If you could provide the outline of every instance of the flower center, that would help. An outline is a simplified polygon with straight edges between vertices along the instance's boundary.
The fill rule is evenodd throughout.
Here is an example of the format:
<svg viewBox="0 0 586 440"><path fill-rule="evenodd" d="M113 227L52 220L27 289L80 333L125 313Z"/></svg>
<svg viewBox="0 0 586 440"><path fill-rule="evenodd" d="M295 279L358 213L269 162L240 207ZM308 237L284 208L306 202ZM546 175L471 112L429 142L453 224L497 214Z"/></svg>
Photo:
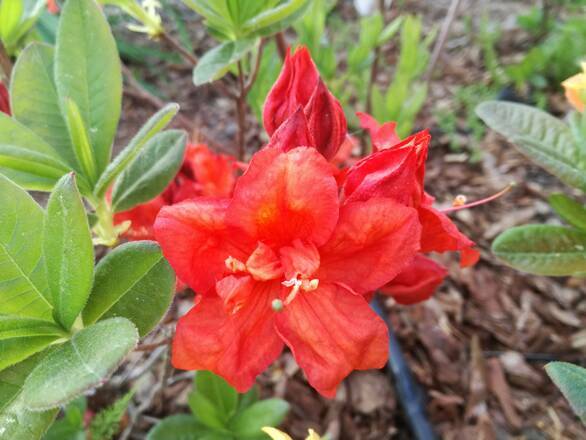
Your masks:
<svg viewBox="0 0 586 440"><path fill-rule="evenodd" d="M319 279L299 279L297 275L296 276L288 280L282 282L281 284L286 287L292 287L291 291L283 303L286 305L290 304L295 298L300 291L309 292L317 289L319 285Z"/></svg>

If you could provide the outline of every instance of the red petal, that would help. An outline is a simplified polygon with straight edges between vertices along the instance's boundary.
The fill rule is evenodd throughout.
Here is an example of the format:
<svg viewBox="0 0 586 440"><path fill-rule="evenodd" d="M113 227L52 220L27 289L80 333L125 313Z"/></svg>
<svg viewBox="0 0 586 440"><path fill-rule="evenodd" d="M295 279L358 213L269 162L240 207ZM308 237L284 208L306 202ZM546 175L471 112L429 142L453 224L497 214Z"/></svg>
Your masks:
<svg viewBox="0 0 586 440"><path fill-rule="evenodd" d="M11 115L11 112L9 95L8 91L5 85L0 80L0 112L7 113L5 114Z"/></svg>
<svg viewBox="0 0 586 440"><path fill-rule="evenodd" d="M460 255L461 259L460 260L460 266L464 268L473 266L479 261L480 257L480 253L478 250L470 248L466 248L461 250Z"/></svg>
<svg viewBox="0 0 586 440"><path fill-rule="evenodd" d="M246 262L246 269L253 277L255 279L259 281L266 281L278 278L283 274L283 270L280 259L270 247L261 242L259 242L256 249L255 249Z"/></svg>
<svg viewBox="0 0 586 440"><path fill-rule="evenodd" d="M257 375L264 371L282 352L283 343L275 330L274 313L271 309L271 302L280 288L279 283L255 283L253 290L244 306L237 313L230 315L224 311L222 300L216 296L199 296L192 310L179 320L173 344L172 364L177 368L187 370L209 370L221 376L241 393L247 391L254 383Z"/></svg>
<svg viewBox="0 0 586 440"><path fill-rule="evenodd" d="M432 252L460 251L474 246L474 242L460 232L456 226L446 215L430 206L422 205L418 210L422 227L421 244L421 252L425 253Z"/></svg>
<svg viewBox="0 0 586 440"><path fill-rule="evenodd" d="M263 111L263 124L269 136L273 134L282 123L300 106L304 107L309 101L319 78L319 74L315 65L312 60L308 50L304 47L299 47L293 55L288 53L281 72L277 80L273 86L266 99Z"/></svg>
<svg viewBox="0 0 586 440"><path fill-rule="evenodd" d="M316 247L311 243L304 242L300 240L295 240L292 246L285 246L280 249L281 260L285 271L285 275L288 280L300 275L307 277L311 276L318 270L320 263L320 255Z"/></svg>
<svg viewBox="0 0 586 440"><path fill-rule="evenodd" d="M340 382L353 370L362 370L383 367L388 357L388 334L385 324L370 308L364 298L354 294L345 289L329 284L321 284L317 290L299 293L295 299L276 317L277 329L279 333L291 349L297 362L307 376L309 382L318 392L327 397L333 397Z"/></svg>
<svg viewBox="0 0 586 440"><path fill-rule="evenodd" d="M238 225L252 237L271 246L278 247L290 243L297 238L304 239L318 245L323 244L331 234L338 219L338 203L337 186L330 166L314 148L297 148L286 153L273 149L263 149L254 155L246 172L238 181L227 217L230 224Z"/></svg>
<svg viewBox="0 0 586 440"><path fill-rule="evenodd" d="M254 247L251 241L243 232L228 226L225 221L228 200L224 199L202 198L196 198L176 205L164 207L157 218L154 227L156 240L160 243L164 254L179 278L185 282L194 290L199 293L207 293L215 284L227 271L225 260L230 256L244 262Z"/></svg>
<svg viewBox="0 0 586 440"><path fill-rule="evenodd" d="M401 140L396 132L396 122L387 122L381 125L370 115L366 113L358 112L356 114L359 119L361 127L368 130L373 148L374 151L391 148L400 143Z"/></svg>
<svg viewBox="0 0 586 440"><path fill-rule="evenodd" d="M246 303L249 299L255 284L254 280L249 276L238 276L230 275L222 279L216 283L216 291L219 297L223 300L226 313L231 314L237 313Z"/></svg>
<svg viewBox="0 0 586 440"><path fill-rule="evenodd" d="M320 78L311 98L304 110L307 118L309 130L312 136L315 141L315 145L319 152L328 160L333 159L346 138L347 126L345 115L339 103L329 91Z"/></svg>
<svg viewBox="0 0 586 440"><path fill-rule="evenodd" d="M447 275L447 269L433 260L422 255L418 254L406 268L394 279L380 290L383 294L391 296L400 304L408 305L420 302L426 300L431 297Z"/></svg>
<svg viewBox="0 0 586 440"><path fill-rule="evenodd" d="M416 210L398 204L391 199L375 198L362 202L351 202L342 207L338 224L330 240L320 249L321 265L316 278L330 282L341 283L362 294L380 287L387 283L403 270L419 249L420 229Z"/></svg>
<svg viewBox="0 0 586 440"><path fill-rule="evenodd" d="M236 179L234 163L235 159L226 155L213 153L206 145L202 144L190 145L186 148L185 165L190 167L194 177L201 189L200 195L214 197L229 197L232 193Z"/></svg>
<svg viewBox="0 0 586 440"><path fill-rule="evenodd" d="M122 235L130 241L139 240L153 240L154 236L153 225L158 214L161 209L166 204L162 196L157 196L156 198L146 203L137 206L129 210L114 214L114 224L120 224L126 221L131 221L130 228Z"/></svg>
<svg viewBox="0 0 586 440"><path fill-rule="evenodd" d="M267 146L267 148L276 148L285 152L300 146L315 146L315 141L310 133L305 115L301 106L299 106L291 116L273 133Z"/></svg>

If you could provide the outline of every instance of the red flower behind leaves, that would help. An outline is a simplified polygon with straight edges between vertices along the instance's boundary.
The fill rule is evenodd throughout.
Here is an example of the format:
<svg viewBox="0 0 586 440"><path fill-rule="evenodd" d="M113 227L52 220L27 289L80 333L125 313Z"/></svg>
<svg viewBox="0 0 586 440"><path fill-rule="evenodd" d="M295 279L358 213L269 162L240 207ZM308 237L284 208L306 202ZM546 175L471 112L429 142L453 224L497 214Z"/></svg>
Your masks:
<svg viewBox="0 0 586 440"><path fill-rule="evenodd" d="M205 144L187 145L183 166L175 178L162 193L151 201L115 215L115 223L119 224L125 221L131 221L131 226L124 235L128 240L154 240L153 225L161 207L175 204L184 200L200 196L214 196L225 197L231 195L236 180L235 167L235 160L228 156L211 152Z"/></svg>
<svg viewBox="0 0 586 440"><path fill-rule="evenodd" d="M295 126L302 136L303 143L289 144L290 148L294 146L309 146L314 147L329 160L333 158L346 139L347 123L343 110L339 103L327 88L321 79L307 48L301 46L292 54L288 52L282 71L266 99L263 111L263 124L270 137L292 116L295 120Z"/></svg>
<svg viewBox="0 0 586 440"><path fill-rule="evenodd" d="M173 364L180 369L207 369L221 375L241 392L249 388L257 377L282 351L284 344L289 346L312 386L324 395L332 397L340 381L354 369L381 368L387 360L387 333L385 325L370 309L364 295L392 280L416 254L420 240L420 229L415 208L405 207L388 197L378 197L340 204L332 167L315 149L302 147L281 151L277 148L266 148L255 154L246 173L238 180L232 198L201 197L162 209L155 224L155 236L178 276L199 293L194 308L179 321L173 347Z"/></svg>
<svg viewBox="0 0 586 440"><path fill-rule="evenodd" d="M56 0L47 0L47 9L50 14L57 14L59 11L60 10Z"/></svg>
<svg viewBox="0 0 586 440"><path fill-rule="evenodd" d="M0 112L2 112L6 114L11 115L11 111L9 95L7 88L1 80L0 83Z"/></svg>

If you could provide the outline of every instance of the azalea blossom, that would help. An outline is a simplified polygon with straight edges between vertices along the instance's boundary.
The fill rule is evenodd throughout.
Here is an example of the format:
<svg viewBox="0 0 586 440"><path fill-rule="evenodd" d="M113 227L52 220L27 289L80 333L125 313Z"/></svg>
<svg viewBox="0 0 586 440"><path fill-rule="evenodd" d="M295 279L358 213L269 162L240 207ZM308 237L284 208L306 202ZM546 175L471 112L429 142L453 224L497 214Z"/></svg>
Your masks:
<svg viewBox="0 0 586 440"><path fill-rule="evenodd" d="M49 13L53 14L57 14L59 11L60 10L56 0L47 0L47 9Z"/></svg>
<svg viewBox="0 0 586 440"><path fill-rule="evenodd" d="M179 172L163 193L146 203L137 206L127 211L120 212L115 215L115 223L120 224L126 221L132 222L129 229L124 233L124 237L129 240L154 240L153 225L157 215L162 207L174 204L187 199L200 196L216 196L223 197L231 195L236 179L235 160L230 156L213 153L205 144L187 145L183 164Z"/></svg>
<svg viewBox="0 0 586 440"><path fill-rule="evenodd" d="M265 148L254 155L248 168L238 181L231 198L201 197L163 208L155 222L155 235L166 257L179 277L198 293L194 307L179 320L173 346L173 363L176 368L191 370L210 370L223 377L241 393L251 387L257 375L278 357L285 344L289 347L311 385L323 395L333 397L339 382L354 369L381 368L387 360L388 335L385 324L370 308L363 296L393 280L411 261L420 247L420 228L416 209L384 196L340 203L332 165L314 148L298 147L293 149Z"/></svg>
<svg viewBox="0 0 586 440"><path fill-rule="evenodd" d="M6 114L11 115L11 109L10 105L9 94L7 88L1 80L0 81L0 112L2 112Z"/></svg>
<svg viewBox="0 0 586 440"><path fill-rule="evenodd" d="M565 80L562 84L565 90L566 97L572 106L579 112L584 112L586 101L586 61L581 63L582 72L575 75Z"/></svg>

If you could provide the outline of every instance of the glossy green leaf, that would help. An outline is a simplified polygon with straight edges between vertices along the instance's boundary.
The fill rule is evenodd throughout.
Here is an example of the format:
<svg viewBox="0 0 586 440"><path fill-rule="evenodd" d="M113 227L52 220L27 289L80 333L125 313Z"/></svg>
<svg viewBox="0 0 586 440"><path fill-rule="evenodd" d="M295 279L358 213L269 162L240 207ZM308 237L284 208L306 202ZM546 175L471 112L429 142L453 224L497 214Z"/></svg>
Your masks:
<svg viewBox="0 0 586 440"><path fill-rule="evenodd" d="M22 394L22 399L28 409L36 411L44 410L64 404L91 388L100 385L110 375L123 359L136 345L138 341L138 334L135 326L128 320L124 318L113 318L95 324L75 333L71 340L56 348L43 359L26 379Z"/></svg>
<svg viewBox="0 0 586 440"><path fill-rule="evenodd" d="M24 7L23 0L5 0L0 2L0 39L7 45L12 45L15 41L15 36L18 32L18 28L24 11Z"/></svg>
<svg viewBox="0 0 586 440"><path fill-rule="evenodd" d="M204 54L193 71L193 83L197 86L219 79L226 73L230 65L240 60L255 47L257 43L257 39L242 39L244 40L232 41L224 43L212 49Z"/></svg>
<svg viewBox="0 0 586 440"><path fill-rule="evenodd" d="M128 210L139 204L144 203L156 197L168 186L180 169L183 161L187 137L183 131L171 130L156 135L150 139L134 160L117 179L112 194L112 204L115 212Z"/></svg>
<svg viewBox="0 0 586 440"><path fill-rule="evenodd" d="M72 99L79 108L83 121L83 125L87 128L99 175L110 161L112 146L121 111L122 85L121 68L115 41L101 9L94 0L67 1L62 10L57 36L55 55L55 80L62 107L66 99Z"/></svg>
<svg viewBox="0 0 586 440"><path fill-rule="evenodd" d="M124 150L122 150L110 164L100 177L94 192L99 197L103 197L113 182L136 157L145 146L150 139L166 127L179 110L179 106L173 103L167 105L151 117L136 134Z"/></svg>
<svg viewBox="0 0 586 440"><path fill-rule="evenodd" d="M95 160L87 131L78 106L72 99L65 99L64 104L67 124L71 140L77 161L81 166L82 173L92 185L97 181L97 172Z"/></svg>
<svg viewBox="0 0 586 440"><path fill-rule="evenodd" d="M37 237L43 226L43 211L30 195L0 174L0 268L0 313L20 316L50 319L51 309L48 299L48 286L43 261L41 240L30 237Z"/></svg>
<svg viewBox="0 0 586 440"><path fill-rule="evenodd" d="M44 229L43 248L46 261L50 303L53 305L53 315L56 321L67 329L71 327L85 305L91 289L93 280L94 261L93 246L87 218L82 200L75 183L75 178L73 174L67 174L57 184L48 201Z"/></svg>
<svg viewBox="0 0 586 440"><path fill-rule="evenodd" d="M147 440L202 440L202 437L208 433L208 428L207 428L190 415L184 414L178 414L166 418L161 421L148 433Z"/></svg>
<svg viewBox="0 0 586 440"><path fill-rule="evenodd" d="M241 26L240 31L245 37L254 36L267 36L276 33L289 26L303 14L309 5L310 0L287 0L274 7L265 10L256 15L248 20Z"/></svg>
<svg viewBox="0 0 586 440"><path fill-rule="evenodd" d="M584 205L561 193L554 193L548 197L548 202L557 214L563 219L571 225L579 229L586 231L586 208Z"/></svg>
<svg viewBox="0 0 586 440"><path fill-rule="evenodd" d="M32 43L20 54L14 67L10 87L12 113L14 118L27 127L54 149L60 159L72 169L79 171L74 153L71 144L66 123L62 115L54 79L54 49L49 45L42 43Z"/></svg>
<svg viewBox="0 0 586 440"><path fill-rule="evenodd" d="M579 366L564 362L550 362L544 367L547 373L569 402L576 415L586 424L586 369Z"/></svg>
<svg viewBox="0 0 586 440"><path fill-rule="evenodd" d="M492 248L495 255L514 268L527 272L540 275L558 276L577 275L586 275L586 233L565 227L548 225L529 225L512 228L499 235L493 243Z"/></svg>
<svg viewBox="0 0 586 440"><path fill-rule="evenodd" d="M504 102L488 101L477 106L476 113L488 126L506 137L523 153L536 163L565 183L586 191L586 156L575 143L570 129L563 122L541 110L521 104Z"/></svg>
<svg viewBox="0 0 586 440"><path fill-rule="evenodd" d="M166 312L170 305L174 291L175 281L175 274L163 256L159 246L155 242L147 241L139 241L124 244L118 247L104 257L97 265L93 289L82 315L84 324L88 325L107 318L120 316L131 320L136 326L141 336L146 335L160 320Z"/></svg>
<svg viewBox="0 0 586 440"><path fill-rule="evenodd" d="M263 426L278 426L284 419L290 408L289 404L281 399L273 398L260 401L252 405L236 415L230 422L230 430L236 434L238 438L245 437L251 437L259 434Z"/></svg>
<svg viewBox="0 0 586 440"><path fill-rule="evenodd" d="M225 420L229 419L236 409L238 404L238 394L236 390L226 382L223 378L208 371L197 371L195 378L195 388L194 392L202 395L207 398L210 403L219 411L225 415Z"/></svg>

